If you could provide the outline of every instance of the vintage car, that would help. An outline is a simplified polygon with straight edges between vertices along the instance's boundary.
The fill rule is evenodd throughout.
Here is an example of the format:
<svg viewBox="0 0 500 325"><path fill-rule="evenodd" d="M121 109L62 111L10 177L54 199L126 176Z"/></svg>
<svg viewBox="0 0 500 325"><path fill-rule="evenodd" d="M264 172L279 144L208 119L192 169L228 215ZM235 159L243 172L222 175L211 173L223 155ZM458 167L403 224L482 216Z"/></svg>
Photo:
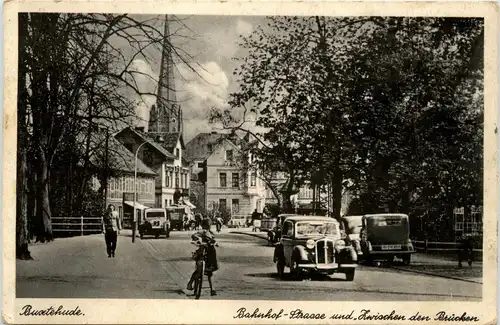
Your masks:
<svg viewBox="0 0 500 325"><path fill-rule="evenodd" d="M178 230L180 231L184 229L184 217L186 214L185 207L181 206L171 206L166 208L167 215L171 225L171 229L174 230Z"/></svg>
<svg viewBox="0 0 500 325"><path fill-rule="evenodd" d="M407 214L376 214L366 215L362 217L361 244L361 248L363 252L363 259L366 263L370 264L376 261L383 261L392 263L395 257L402 259L404 265L409 265L411 260L411 256L415 251L409 236L409 220Z"/></svg>
<svg viewBox="0 0 500 325"><path fill-rule="evenodd" d="M275 247L273 260L276 263L278 275L283 278L285 266L290 268L290 273L295 279L299 279L306 273L318 273L322 274L345 273L347 281L352 281L354 278L357 260L357 256L354 249L350 246L346 246L345 241L341 239L339 223L332 218L316 216L288 216L285 220L283 224L281 240Z"/></svg>
<svg viewBox="0 0 500 325"><path fill-rule="evenodd" d="M358 260L360 257L363 253L361 247L360 241L361 241L360 235L362 227L362 221L363 215L356 215L354 216L345 216L341 217L342 227L344 232L346 236L346 240L355 248L358 255Z"/></svg>
<svg viewBox="0 0 500 325"><path fill-rule="evenodd" d="M144 210L144 219L142 223L138 227L140 238L143 239L145 235L151 235L157 238L161 235L165 235L168 239L170 231L170 223L165 209L159 208L150 208Z"/></svg>
<svg viewBox="0 0 500 325"><path fill-rule="evenodd" d="M275 225L273 229L269 230L267 234L268 240L268 244L269 246L273 246L278 242L279 242L281 238L282 228L284 222L287 217L292 216L296 216L293 214L281 214L275 219L277 220Z"/></svg>

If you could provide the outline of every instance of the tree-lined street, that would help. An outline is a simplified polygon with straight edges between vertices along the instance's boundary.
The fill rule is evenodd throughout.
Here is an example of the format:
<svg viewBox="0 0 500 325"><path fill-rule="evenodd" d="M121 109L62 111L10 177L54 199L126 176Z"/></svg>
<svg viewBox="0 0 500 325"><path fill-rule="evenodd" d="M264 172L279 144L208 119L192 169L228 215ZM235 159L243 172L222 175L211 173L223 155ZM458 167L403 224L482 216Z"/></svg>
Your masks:
<svg viewBox="0 0 500 325"><path fill-rule="evenodd" d="M217 237L219 243L218 256L220 267L214 278L218 296L210 297L206 280L201 299L284 300L341 300L356 301L379 300L480 300L482 292L481 277L482 263L458 270L455 261L420 254L416 254L411 266L404 271L399 268L359 266L353 282L346 282L343 274L295 282L291 278L278 279L272 259L273 248L266 246L266 240L248 234L231 232L226 228ZM59 240L49 244L31 246L30 250L36 253L37 259L30 261L17 260L17 298L35 297L54 298L116 298L193 299L185 286L194 268L194 263L189 256L194 247L190 243L190 232L173 232L170 238L145 238L132 245L130 231L123 231L119 237L116 258L107 258L102 234ZM440 276L418 273L432 267L440 267ZM444 278L448 273L457 279Z"/></svg>

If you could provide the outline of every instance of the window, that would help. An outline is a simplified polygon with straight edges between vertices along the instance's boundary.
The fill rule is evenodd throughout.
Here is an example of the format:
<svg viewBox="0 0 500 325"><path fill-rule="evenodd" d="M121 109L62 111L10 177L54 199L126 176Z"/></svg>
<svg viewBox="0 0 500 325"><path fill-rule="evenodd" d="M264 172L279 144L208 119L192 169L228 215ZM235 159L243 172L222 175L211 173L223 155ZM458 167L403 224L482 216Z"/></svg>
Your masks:
<svg viewBox="0 0 500 325"><path fill-rule="evenodd" d="M283 230L282 231L283 235L287 236L288 237L292 237L293 235L293 224L290 222L285 222L283 226Z"/></svg>
<svg viewBox="0 0 500 325"><path fill-rule="evenodd" d="M169 201L165 200L165 207L169 206L168 202Z"/></svg>
<svg viewBox="0 0 500 325"><path fill-rule="evenodd" d="M232 211L233 215L235 213L239 213L239 199L232 199Z"/></svg>
<svg viewBox="0 0 500 325"><path fill-rule="evenodd" d="M180 151L177 147L175 150L175 154L176 158L179 158L180 156Z"/></svg>
<svg viewBox="0 0 500 325"><path fill-rule="evenodd" d="M232 187L235 188L239 188L239 173L232 173Z"/></svg>
<svg viewBox="0 0 500 325"><path fill-rule="evenodd" d="M226 210L227 202L226 204L226 199L219 199L219 211L223 211Z"/></svg>
<svg viewBox="0 0 500 325"><path fill-rule="evenodd" d="M175 187L178 188L179 186L179 174L177 171L175 174Z"/></svg>
<svg viewBox="0 0 500 325"><path fill-rule="evenodd" d="M254 171L255 172L251 172L251 182L250 186L256 186L256 172Z"/></svg>
<svg viewBox="0 0 500 325"><path fill-rule="evenodd" d="M173 205L172 204L172 199L170 199L169 202L169 206Z"/></svg>
<svg viewBox="0 0 500 325"><path fill-rule="evenodd" d="M220 187L225 187L227 186L226 179L226 173L220 173Z"/></svg>
<svg viewBox="0 0 500 325"><path fill-rule="evenodd" d="M233 150L226 150L226 160L228 161L232 161L233 159Z"/></svg>
<svg viewBox="0 0 500 325"><path fill-rule="evenodd" d="M209 144L207 145L208 151L212 151L213 147L212 148L212 144Z"/></svg>
<svg viewBox="0 0 500 325"><path fill-rule="evenodd" d="M174 185L173 173L172 171L168 174L170 174L170 182L169 187L173 187Z"/></svg>
<svg viewBox="0 0 500 325"><path fill-rule="evenodd" d="M198 166L198 168L203 168L204 167L202 162L197 164Z"/></svg>
<svg viewBox="0 0 500 325"><path fill-rule="evenodd" d="M188 185L188 174L186 174L184 175L185 179L185 188L186 188L190 187Z"/></svg>
<svg viewBox="0 0 500 325"><path fill-rule="evenodd" d="M168 170L166 173L166 187L170 187L171 181L170 173Z"/></svg>

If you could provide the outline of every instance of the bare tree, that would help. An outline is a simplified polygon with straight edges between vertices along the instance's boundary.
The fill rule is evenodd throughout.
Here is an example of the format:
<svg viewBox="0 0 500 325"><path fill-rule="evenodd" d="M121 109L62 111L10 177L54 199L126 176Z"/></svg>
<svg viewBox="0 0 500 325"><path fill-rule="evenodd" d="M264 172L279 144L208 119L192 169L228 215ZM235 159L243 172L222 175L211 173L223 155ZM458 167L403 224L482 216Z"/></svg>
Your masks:
<svg viewBox="0 0 500 325"><path fill-rule="evenodd" d="M35 158L32 164L36 177L36 240L42 242L52 240L50 192L50 178L55 166L54 162L69 140L75 142L77 135L84 134L83 171L88 171L92 148L90 141L95 126L104 126L112 130L130 122L130 118L134 116L138 97L140 101L145 96L155 96L154 92L143 90L137 81L138 77L150 79L155 82L155 78L140 71L133 64L137 58L153 64L155 53L161 52L164 43L178 59L194 69L191 57L181 49L163 41L165 37L162 27L165 17L135 17L127 15L95 14L25 13L20 15L19 52L19 86L18 110L20 123L20 155L19 174L23 176L23 151L29 146L32 150ZM28 216L25 208L27 204L26 189L18 183L18 224L26 224ZM18 233L18 248L25 247L28 240L20 227Z"/></svg>

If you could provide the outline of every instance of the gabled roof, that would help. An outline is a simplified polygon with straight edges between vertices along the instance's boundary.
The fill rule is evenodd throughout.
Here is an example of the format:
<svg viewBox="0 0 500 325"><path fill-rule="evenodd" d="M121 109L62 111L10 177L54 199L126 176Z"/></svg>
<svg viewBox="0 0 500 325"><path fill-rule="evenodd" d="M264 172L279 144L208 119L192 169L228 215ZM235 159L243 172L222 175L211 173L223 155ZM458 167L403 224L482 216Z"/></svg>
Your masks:
<svg viewBox="0 0 500 325"><path fill-rule="evenodd" d="M229 141L236 146L240 145L242 141L237 135L226 133L210 132L212 133L200 133L194 138L186 144L186 148L185 153L186 158L191 161L198 160L206 160L211 154L215 150L216 146L220 144L225 140ZM213 146L211 152L208 147L209 144Z"/></svg>
<svg viewBox="0 0 500 325"><path fill-rule="evenodd" d="M130 127L127 127L116 134L115 137L122 133L127 131L131 132L138 137L143 141L145 141L158 152L167 158L174 159L175 159L175 155L170 152L158 143L156 142L150 137L146 134Z"/></svg>
<svg viewBox="0 0 500 325"><path fill-rule="evenodd" d="M120 172L134 173L135 161L135 156L116 139L110 135L108 139L108 165L113 171ZM104 167L106 146L105 147L106 139L106 135L101 132L93 132L90 138L90 146L92 149L89 160L92 165L96 168ZM137 171L139 174L157 176L157 174L143 163L139 158L137 161ZM85 136L83 135L78 136L80 141L85 141Z"/></svg>

